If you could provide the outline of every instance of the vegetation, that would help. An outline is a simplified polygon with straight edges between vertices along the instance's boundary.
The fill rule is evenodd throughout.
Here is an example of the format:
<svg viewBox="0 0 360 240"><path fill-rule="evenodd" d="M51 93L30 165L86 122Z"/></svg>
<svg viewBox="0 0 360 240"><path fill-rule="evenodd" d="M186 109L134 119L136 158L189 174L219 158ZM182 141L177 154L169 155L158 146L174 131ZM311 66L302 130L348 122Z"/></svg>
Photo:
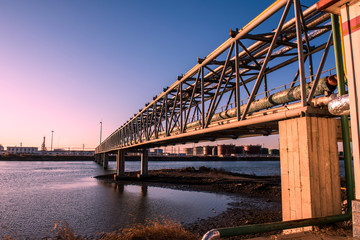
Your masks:
<svg viewBox="0 0 360 240"><path fill-rule="evenodd" d="M98 233L91 237L85 237L77 235L73 229L65 222L57 222L53 230L56 236L52 238L42 238L42 239L65 240L87 240L91 239L98 240L170 240L168 239L177 240L190 240L199 239L202 237L185 230L181 225L182 224L166 219L161 219L155 221L149 220L144 224L135 224L131 226L126 228L122 228L113 232L108 233L102 232L103 233ZM20 239L15 234L11 234L12 236L8 235L0 236L1 239L13 240Z"/></svg>
<svg viewBox="0 0 360 240"><path fill-rule="evenodd" d="M153 221L149 220L146 224L137 224L130 227L121 229L117 231L110 233L104 233L101 237L96 239L103 240L166 240L170 239L175 240L189 240L198 239L201 237L185 230L180 224L170 220L162 219L163 220Z"/></svg>

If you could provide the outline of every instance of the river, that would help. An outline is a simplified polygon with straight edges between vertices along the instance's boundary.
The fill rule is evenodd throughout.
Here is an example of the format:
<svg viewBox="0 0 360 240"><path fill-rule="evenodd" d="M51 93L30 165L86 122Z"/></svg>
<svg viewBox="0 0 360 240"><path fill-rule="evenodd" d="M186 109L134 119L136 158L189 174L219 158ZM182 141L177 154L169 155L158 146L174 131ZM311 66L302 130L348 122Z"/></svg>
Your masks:
<svg viewBox="0 0 360 240"><path fill-rule="evenodd" d="M106 171L92 161L80 162L38 162L0 161L0 239L7 233L19 239L37 239L55 234L51 231L57 221L66 221L78 234L90 236L96 232L111 231L136 223L143 223L148 219L154 219L164 217L183 223L190 223L202 218L206 218L225 211L229 203L239 201L248 202L258 208L265 204L259 200L243 198L224 194L176 190L143 185L132 185L116 186L112 184L106 184L93 178L94 176L109 173L115 169L115 161L109 164L110 169ZM279 162L149 162L149 169L172 168L179 168L190 166L197 168L204 165L242 173L262 175L279 175ZM126 162L126 171L138 171L140 167L140 162Z"/></svg>

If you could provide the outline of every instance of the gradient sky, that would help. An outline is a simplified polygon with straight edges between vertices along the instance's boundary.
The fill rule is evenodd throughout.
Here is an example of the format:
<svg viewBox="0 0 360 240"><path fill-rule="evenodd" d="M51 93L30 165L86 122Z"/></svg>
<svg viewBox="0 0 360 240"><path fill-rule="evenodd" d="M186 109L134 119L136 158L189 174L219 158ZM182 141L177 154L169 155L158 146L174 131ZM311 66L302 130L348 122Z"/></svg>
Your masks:
<svg viewBox="0 0 360 240"><path fill-rule="evenodd" d="M261 0L243 1L236 0L216 1L172 1L158 0L152 1L76 0L49 1L41 0L0 0L0 144L7 146L19 145L40 147L44 136L46 136L46 146L50 148L51 131L54 131L54 147L79 148L95 148L99 142L100 121L103 121L103 140L125 122L164 88L176 81L176 76L186 72L196 64L196 58L206 56L229 37L229 29L241 28L273 2ZM250 138L249 143L269 144L270 147L279 147L276 138ZM301 1L311 4L316 1ZM247 142L241 139L242 144Z"/></svg>

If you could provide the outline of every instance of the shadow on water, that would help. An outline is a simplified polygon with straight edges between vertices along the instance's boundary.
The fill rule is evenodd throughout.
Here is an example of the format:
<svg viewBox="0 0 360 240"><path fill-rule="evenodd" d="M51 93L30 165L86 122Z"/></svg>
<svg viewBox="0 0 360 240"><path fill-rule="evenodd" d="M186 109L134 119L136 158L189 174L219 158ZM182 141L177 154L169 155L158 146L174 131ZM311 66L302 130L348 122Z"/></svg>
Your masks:
<svg viewBox="0 0 360 240"><path fill-rule="evenodd" d="M112 183L113 187L114 188L116 192L121 194L124 193L125 188L125 184L123 183ZM148 192L148 185L147 183L144 183L140 184L140 192L143 197L146 197Z"/></svg>
<svg viewBox="0 0 360 240"><path fill-rule="evenodd" d="M151 206L151 199L147 198L149 189L148 183L135 184L113 183L107 183L100 181L98 182L108 188L114 189L114 191L119 199L119 200L124 199L132 198L132 204L133 202L132 209L134 210L131 214L131 218L134 223L136 222L145 223L149 216L153 215L153 206Z"/></svg>

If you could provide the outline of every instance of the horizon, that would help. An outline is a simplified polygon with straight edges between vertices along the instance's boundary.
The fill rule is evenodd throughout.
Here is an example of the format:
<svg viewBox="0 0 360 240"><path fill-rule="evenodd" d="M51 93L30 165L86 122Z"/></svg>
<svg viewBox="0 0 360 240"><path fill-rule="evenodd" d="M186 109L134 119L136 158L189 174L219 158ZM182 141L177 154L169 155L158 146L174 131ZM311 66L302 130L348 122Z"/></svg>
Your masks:
<svg viewBox="0 0 360 240"><path fill-rule="evenodd" d="M160 1L155 3L143 1L137 2L124 2L72 1L50 2L17 0L1 2L0 21L7 24L0 25L3 35L3 47L0 52L3 57L0 66L2 92L0 96L2 117L0 128L1 137L0 142L3 146L41 146L44 137L49 147L53 130L53 147L71 147L92 149L99 145L100 133L100 122L102 122L102 140L107 137L155 95L160 94L163 87L173 84L176 80L176 76L185 73L196 64L196 58L206 56L229 38L229 29L241 28L245 25L272 3L259 0L241 3L231 0L226 4L220 4L216 1L198 2L187 1L177 2ZM259 144L274 148L279 145L277 135L267 137L226 140L238 144ZM304 1L309 4L317 1ZM185 11L188 17L182 17Z"/></svg>

